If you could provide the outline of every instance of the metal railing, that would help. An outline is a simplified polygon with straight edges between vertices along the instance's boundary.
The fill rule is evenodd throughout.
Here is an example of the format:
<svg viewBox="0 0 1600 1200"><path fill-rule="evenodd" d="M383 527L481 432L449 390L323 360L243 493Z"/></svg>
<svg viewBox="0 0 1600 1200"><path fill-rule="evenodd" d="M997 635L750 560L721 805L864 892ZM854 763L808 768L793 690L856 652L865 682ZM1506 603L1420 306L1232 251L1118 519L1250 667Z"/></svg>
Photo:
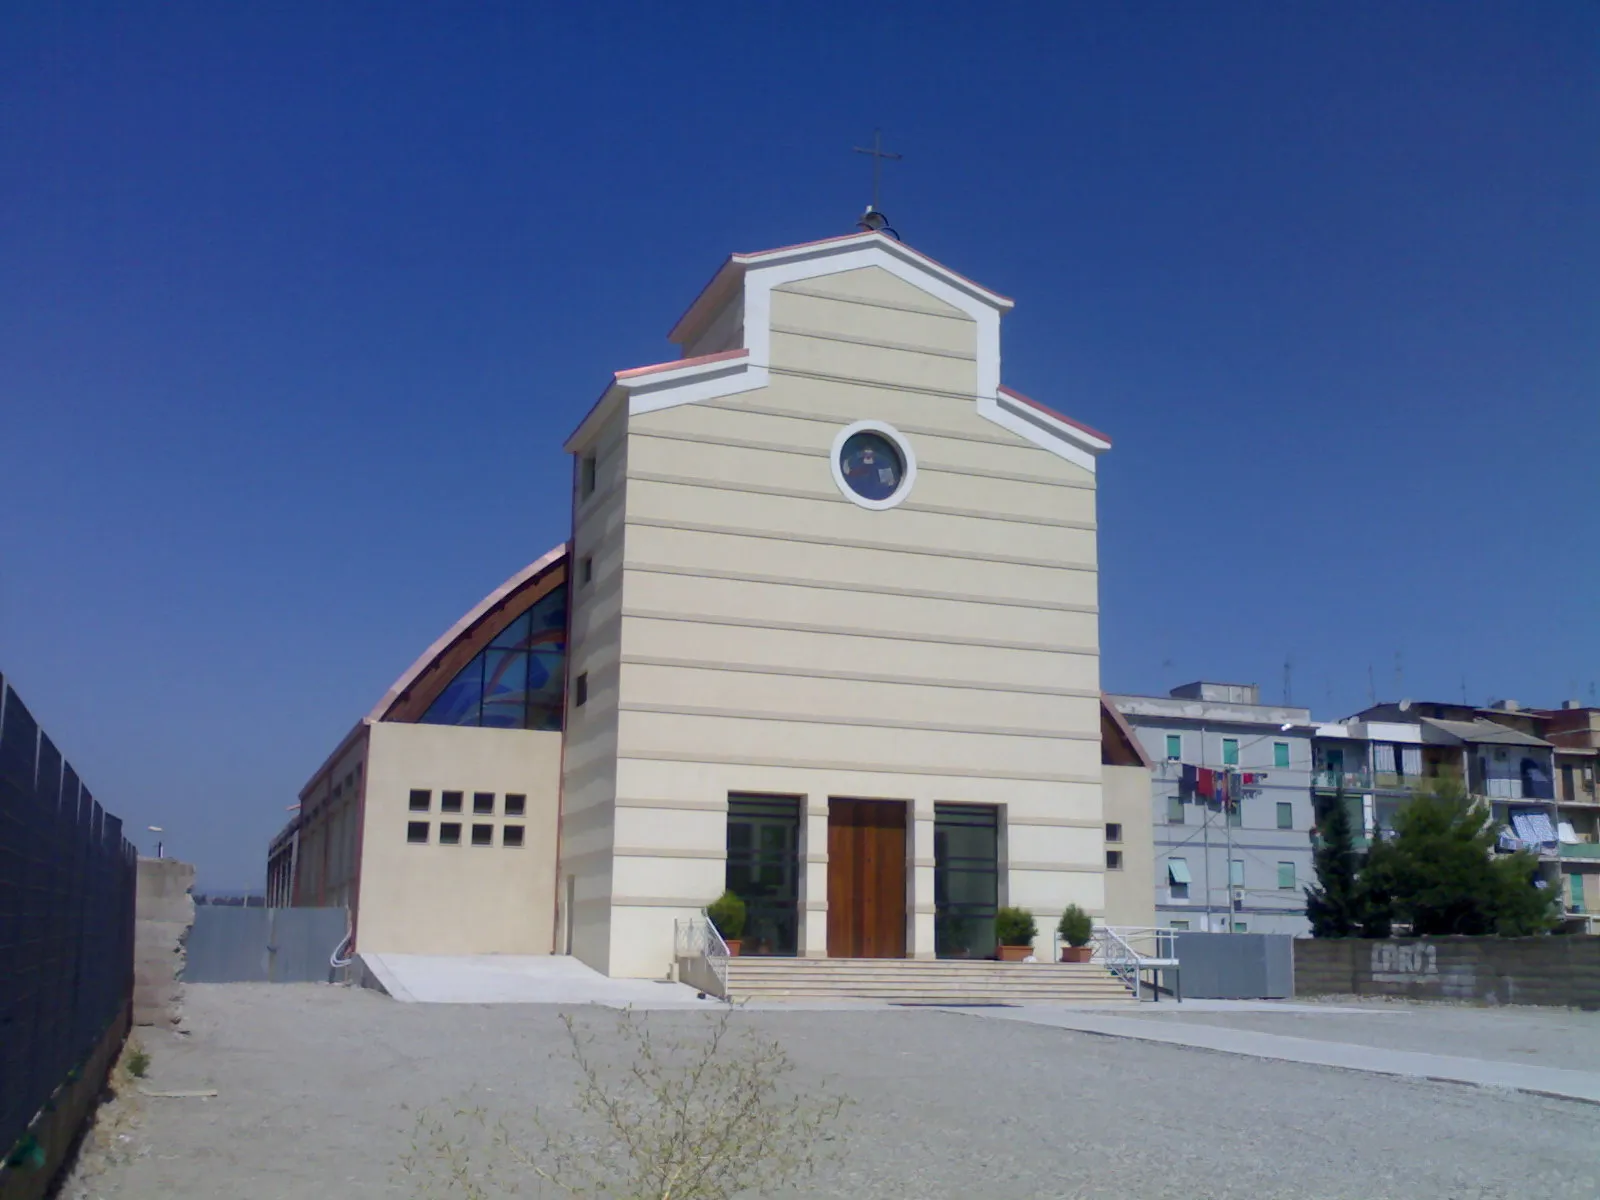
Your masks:
<svg viewBox="0 0 1600 1200"><path fill-rule="evenodd" d="M1318 789L1329 790L1343 790L1351 792L1369 790L1372 785L1371 776L1366 772L1354 771L1316 770L1312 773L1311 786Z"/></svg>
<svg viewBox="0 0 1600 1200"><path fill-rule="evenodd" d="M693 967L697 964L703 967L706 977L695 984L726 999L728 983L728 965L731 954L726 943L703 909L696 917L675 919L675 956L681 965L689 964L689 973L694 974ZM695 982L685 977L684 982Z"/></svg>
<svg viewBox="0 0 1600 1200"><path fill-rule="evenodd" d="M1094 961L1099 962L1124 981L1139 1001L1144 999L1145 976L1148 972L1153 1001L1159 999L1163 974L1167 974L1174 999L1182 1001L1179 979L1179 962L1176 952L1176 931L1151 927L1121 927L1095 926L1092 944Z"/></svg>

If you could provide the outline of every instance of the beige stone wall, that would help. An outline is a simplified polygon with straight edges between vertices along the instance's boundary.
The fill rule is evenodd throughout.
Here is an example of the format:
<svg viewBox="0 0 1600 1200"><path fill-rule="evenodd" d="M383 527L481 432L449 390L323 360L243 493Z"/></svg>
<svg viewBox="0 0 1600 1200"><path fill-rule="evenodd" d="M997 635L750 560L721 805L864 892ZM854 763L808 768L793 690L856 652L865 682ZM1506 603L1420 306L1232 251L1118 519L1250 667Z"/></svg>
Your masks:
<svg viewBox="0 0 1600 1200"><path fill-rule="evenodd" d="M626 421L620 414L604 426L593 443L581 453L596 456L595 487L590 495L574 494L574 526L569 583L568 705L563 783L557 951L571 953L602 972L610 970L612 869L622 594L627 476ZM581 707L573 702L578 676L586 676L587 699ZM584 582L584 560L591 563L591 578Z"/></svg>
<svg viewBox="0 0 1600 1200"><path fill-rule="evenodd" d="M723 885L726 797L731 790L805 796L807 869L803 951L825 948L826 805L830 796L904 800L913 806L908 943L917 956L932 956L932 805L944 801L1002 805L1005 827L1005 900L1035 910L1046 936L1067 902L1104 916L1094 475L979 417L975 406L977 325L965 314L877 267L786 284L773 293L769 387L632 417L628 425L619 637L574 632L574 669L620 650L603 708L572 728L567 819L609 800L606 783L589 782L594 800L575 806L573 752L615 734L614 816L570 833L567 845L600 853L604 828L614 838L607 970L624 975L660 975L671 963L671 923L714 897ZM829 459L837 430L863 418L889 422L910 442L919 463L916 487L898 508L874 512L853 504L835 488ZM608 519L579 514L578 553L586 553L585 520L621 539Z"/></svg>
<svg viewBox="0 0 1600 1200"><path fill-rule="evenodd" d="M555 914L555 852L562 735L551 732L377 722L371 725L361 863L357 949L372 953L467 954L479 953L550 954ZM461 813L441 812L441 793L447 790L465 793ZM494 793L494 814L480 815L473 812L473 792ZM505 816L506 793L526 795L525 817ZM427 812L409 810L410 790L427 788L432 794ZM440 844L440 825L446 821L462 825L459 845ZM408 843L408 823L428 822L426 844ZM504 845L507 826L522 826L525 844L519 848ZM492 827L492 845L472 845L473 825Z"/></svg>
<svg viewBox="0 0 1600 1200"><path fill-rule="evenodd" d="M1155 924L1153 825L1150 770L1146 767L1102 765L1105 822L1121 825L1121 843L1107 842L1106 849L1122 851L1122 869L1105 873L1106 905L1106 923L1115 926L1149 927Z"/></svg>

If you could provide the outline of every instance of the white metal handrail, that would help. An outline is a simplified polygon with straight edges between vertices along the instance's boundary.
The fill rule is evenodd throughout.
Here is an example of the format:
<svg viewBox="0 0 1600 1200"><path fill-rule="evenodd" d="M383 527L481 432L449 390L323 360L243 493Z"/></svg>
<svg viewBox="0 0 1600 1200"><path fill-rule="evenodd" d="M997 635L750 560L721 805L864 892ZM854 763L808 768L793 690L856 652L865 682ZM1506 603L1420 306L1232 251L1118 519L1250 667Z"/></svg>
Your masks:
<svg viewBox="0 0 1600 1200"><path fill-rule="evenodd" d="M727 997L728 963L731 956L728 946L707 914L703 909L697 917L675 920L675 956L680 959L700 959L718 982L720 995Z"/></svg>
<svg viewBox="0 0 1600 1200"><path fill-rule="evenodd" d="M1098 961L1125 982L1139 999L1143 999L1143 974L1148 970L1157 998L1160 990L1159 972L1168 972L1175 978L1180 965L1176 952L1175 930L1150 927L1120 927L1096 926L1094 930L1092 961Z"/></svg>

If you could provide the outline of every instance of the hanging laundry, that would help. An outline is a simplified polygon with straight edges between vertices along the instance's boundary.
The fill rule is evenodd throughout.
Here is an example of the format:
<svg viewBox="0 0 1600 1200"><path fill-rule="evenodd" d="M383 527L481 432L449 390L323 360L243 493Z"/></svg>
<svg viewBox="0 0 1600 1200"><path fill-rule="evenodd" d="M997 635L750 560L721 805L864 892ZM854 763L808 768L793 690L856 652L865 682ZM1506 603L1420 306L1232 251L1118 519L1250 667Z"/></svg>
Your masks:
<svg viewBox="0 0 1600 1200"><path fill-rule="evenodd" d="M1187 800L1193 800L1196 794L1197 776L1197 770L1195 766L1190 764L1185 764L1181 766L1180 779L1180 798Z"/></svg>
<svg viewBox="0 0 1600 1200"><path fill-rule="evenodd" d="M1215 793L1215 778L1216 772L1209 768L1197 768L1197 784L1196 791L1198 796L1208 800L1213 798Z"/></svg>

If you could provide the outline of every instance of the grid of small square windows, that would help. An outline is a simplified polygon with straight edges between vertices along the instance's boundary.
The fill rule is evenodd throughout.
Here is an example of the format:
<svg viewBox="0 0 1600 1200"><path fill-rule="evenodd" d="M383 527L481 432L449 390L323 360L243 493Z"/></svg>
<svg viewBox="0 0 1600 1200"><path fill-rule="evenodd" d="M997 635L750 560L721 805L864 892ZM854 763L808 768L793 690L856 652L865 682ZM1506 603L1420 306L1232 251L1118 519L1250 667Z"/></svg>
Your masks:
<svg viewBox="0 0 1600 1200"><path fill-rule="evenodd" d="M496 846L495 823L476 822L471 824L466 840L473 846ZM523 848L526 843L526 828L521 822L501 825L498 845L509 848ZM463 821L442 821L437 828L437 845L458 846L463 844ZM497 792L476 791L471 793L472 800L471 811L475 816L496 816ZM527 795L523 793L505 793L500 815L510 818L525 818L527 814ZM412 844L429 844L432 830L430 821L414 820L407 823L406 841ZM466 791L440 791L440 813L463 813L465 805ZM414 813L432 812L432 789L409 789L408 810Z"/></svg>

